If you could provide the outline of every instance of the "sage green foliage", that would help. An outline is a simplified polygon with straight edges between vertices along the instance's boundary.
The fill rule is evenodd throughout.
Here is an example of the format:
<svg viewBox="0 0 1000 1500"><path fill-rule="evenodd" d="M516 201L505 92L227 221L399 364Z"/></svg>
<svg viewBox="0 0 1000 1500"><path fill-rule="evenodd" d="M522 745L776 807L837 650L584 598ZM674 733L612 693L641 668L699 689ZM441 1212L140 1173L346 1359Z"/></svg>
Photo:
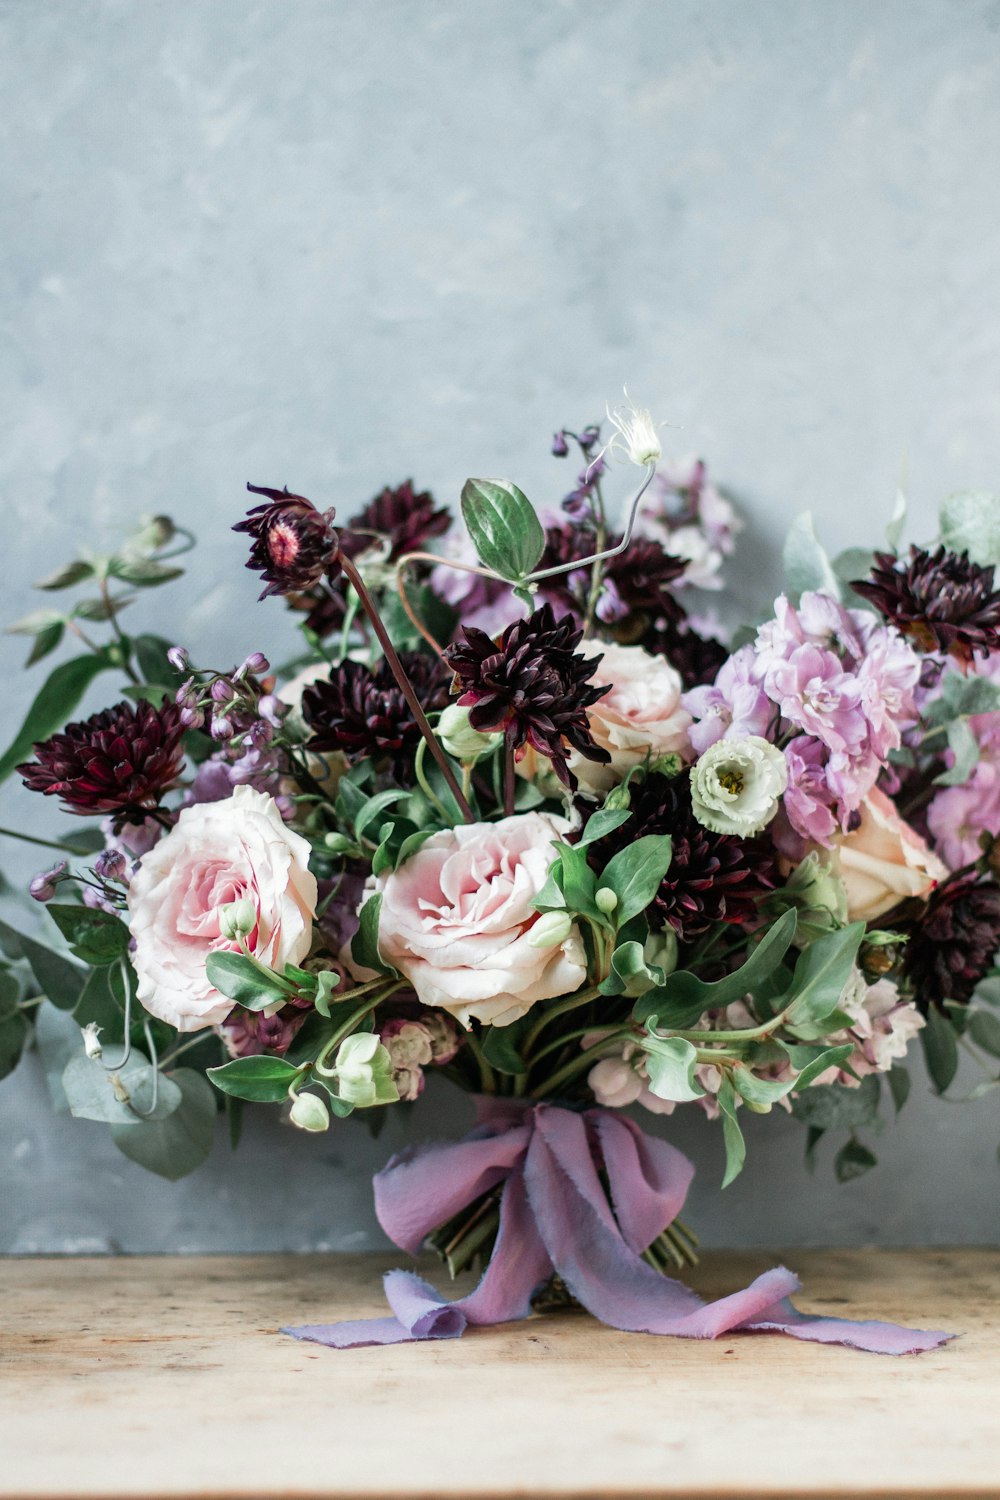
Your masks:
<svg viewBox="0 0 1000 1500"><path fill-rule="evenodd" d="M954 494L943 502L940 512L941 537L947 547L957 552L967 551L972 561L983 566L1000 566L1000 497L987 491L968 491Z"/></svg>

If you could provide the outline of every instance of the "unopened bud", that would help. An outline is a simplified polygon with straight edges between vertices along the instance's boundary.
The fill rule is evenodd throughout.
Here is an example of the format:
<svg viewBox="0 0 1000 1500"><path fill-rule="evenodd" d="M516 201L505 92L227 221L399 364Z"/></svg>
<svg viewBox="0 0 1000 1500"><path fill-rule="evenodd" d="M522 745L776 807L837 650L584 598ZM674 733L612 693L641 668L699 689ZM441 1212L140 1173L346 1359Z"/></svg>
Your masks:
<svg viewBox="0 0 1000 1500"><path fill-rule="evenodd" d="M120 882L125 879L127 872L127 862L123 853L117 849L107 849L98 856L93 867L95 875L103 881Z"/></svg>
<svg viewBox="0 0 1000 1500"><path fill-rule="evenodd" d="M245 936L252 932L257 922L257 914L253 901L245 897L226 904L219 908L218 921L220 935L228 941L237 941L241 936Z"/></svg>
<svg viewBox="0 0 1000 1500"><path fill-rule="evenodd" d="M29 884L29 894L34 900L44 903L52 900L55 896L58 882L65 876L68 866L66 861L61 861L52 868L33 877Z"/></svg>
<svg viewBox="0 0 1000 1500"><path fill-rule="evenodd" d="M567 457L569 450L563 430L555 433L552 441L551 450L552 455L558 457Z"/></svg>
<svg viewBox="0 0 1000 1500"><path fill-rule="evenodd" d="M245 660L235 674L236 678L241 679L248 675L259 675L267 671L269 667L269 660L260 652L253 652Z"/></svg>
<svg viewBox="0 0 1000 1500"><path fill-rule="evenodd" d="M170 665L179 672L188 670L189 664L189 656L187 650L180 646L175 645L169 648L167 652L167 658Z"/></svg>
<svg viewBox="0 0 1000 1500"><path fill-rule="evenodd" d="M631 793L627 784L623 783L611 789L604 801L604 809L616 811L629 809L631 805Z"/></svg>
<svg viewBox="0 0 1000 1500"><path fill-rule="evenodd" d="M610 887L604 886L597 889L595 896L595 903L600 911L607 915L613 913L618 905L618 898L616 894Z"/></svg>
<svg viewBox="0 0 1000 1500"><path fill-rule="evenodd" d="M230 740L233 736L235 730L232 722L227 716L223 715L213 718L210 728L211 737L218 742L224 742Z"/></svg>
<svg viewBox="0 0 1000 1500"><path fill-rule="evenodd" d="M82 1039L85 1052L87 1057L94 1060L99 1060L102 1056L103 1050L98 1038L102 1028L92 1021L82 1029Z"/></svg>
<svg viewBox="0 0 1000 1500"><path fill-rule="evenodd" d="M531 930L528 941L530 946L543 949L556 946L564 942L569 936L572 930L572 922L570 917L565 911L554 911L542 915Z"/></svg>
<svg viewBox="0 0 1000 1500"><path fill-rule="evenodd" d="M497 734L483 734L470 725L468 709L457 704L450 704L442 711L436 730L437 738L448 754L463 763L473 762L493 748L502 737Z"/></svg>
<svg viewBox="0 0 1000 1500"><path fill-rule="evenodd" d="M235 696L235 691L231 683L226 678L218 678L211 684L210 695L214 702L223 703L231 701Z"/></svg>
<svg viewBox="0 0 1000 1500"><path fill-rule="evenodd" d="M181 708L179 717L182 724L186 728L193 729L202 727L204 723L204 715L200 710L187 706Z"/></svg>
<svg viewBox="0 0 1000 1500"><path fill-rule="evenodd" d="M305 1131L319 1133L326 1131L330 1124L330 1116L326 1105L316 1094L306 1093L295 1097L289 1117L292 1124Z"/></svg>
<svg viewBox="0 0 1000 1500"><path fill-rule="evenodd" d="M343 853L354 847L352 841L341 833L332 832L324 835L323 846L328 852L336 854Z"/></svg>

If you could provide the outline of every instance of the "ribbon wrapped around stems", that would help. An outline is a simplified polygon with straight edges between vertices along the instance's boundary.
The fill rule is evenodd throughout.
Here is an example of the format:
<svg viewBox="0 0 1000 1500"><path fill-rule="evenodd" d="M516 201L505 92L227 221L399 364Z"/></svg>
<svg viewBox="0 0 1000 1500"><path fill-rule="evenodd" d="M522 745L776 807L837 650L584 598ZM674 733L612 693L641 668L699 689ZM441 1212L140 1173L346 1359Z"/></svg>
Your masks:
<svg viewBox="0 0 1000 1500"><path fill-rule="evenodd" d="M670 1143L648 1136L630 1119L599 1106L580 1112L550 1104L481 1098L477 1128L458 1142L408 1148L394 1157L374 1178L376 1209L381 1226L399 1247L416 1255L428 1234L490 1189L502 1184L498 1233L491 1259L474 1291L450 1302L414 1273L393 1269L383 1279L392 1317L284 1329L295 1337L338 1348L460 1337L469 1325L491 1325L529 1316L533 1295L555 1272L582 1306L604 1323L621 1330L694 1338L713 1338L736 1331L778 1331L798 1338L889 1354L914 1353L936 1347L953 1336L945 1332L915 1330L881 1322L807 1316L797 1311L787 1298L799 1285L798 1278L782 1266L763 1273L745 1289L707 1304L691 1289L653 1269L640 1254L680 1213L693 1173L693 1165ZM598 1175L602 1168L611 1202Z"/></svg>

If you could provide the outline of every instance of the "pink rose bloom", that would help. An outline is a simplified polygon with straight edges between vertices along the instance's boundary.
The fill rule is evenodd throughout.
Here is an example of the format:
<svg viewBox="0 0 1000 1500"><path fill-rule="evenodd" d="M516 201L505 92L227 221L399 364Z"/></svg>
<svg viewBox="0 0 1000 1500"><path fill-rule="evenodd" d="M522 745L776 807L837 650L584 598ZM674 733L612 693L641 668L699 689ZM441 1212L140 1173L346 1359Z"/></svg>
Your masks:
<svg viewBox="0 0 1000 1500"><path fill-rule="evenodd" d="M586 980L586 956L580 932L575 925L562 942L542 947L532 945L532 932L540 918L532 904L543 886L555 856L554 844L570 829L566 819L530 811L491 823L464 825L432 835L399 869L380 878L382 898L379 938L382 955L408 979L422 1004L445 1010L467 1027L473 1018L485 1024L506 1025L522 1017L537 1001L575 992Z"/></svg>
<svg viewBox="0 0 1000 1500"><path fill-rule="evenodd" d="M902 819L892 801L877 789L872 789L861 803L861 823L855 830L834 839L840 875L846 889L849 920L873 921L906 898L926 898L937 883L947 877L949 870L915 830Z"/></svg>
<svg viewBox="0 0 1000 1500"><path fill-rule="evenodd" d="M1000 835L1000 767L992 761L981 759L974 768L968 780L962 785L944 788L934 798L927 809L927 823L938 851L951 869L957 870L977 859L981 853L979 838L984 831L995 837Z"/></svg>
<svg viewBox="0 0 1000 1500"><path fill-rule="evenodd" d="M610 685L611 690L587 711L590 728L596 744L610 752L610 764L597 764L574 752L569 761L584 794L603 795L634 767L668 753L678 753L690 759L690 713L682 706L682 681L676 670L660 656L655 656L640 647L588 641L578 648L578 654L602 657L591 679L596 686Z"/></svg>
<svg viewBox="0 0 1000 1500"><path fill-rule="evenodd" d="M132 878L128 893L129 925L136 946L131 959L138 976L138 999L149 1013L187 1033L223 1022L234 1004L210 985L204 968L209 954L216 951L239 951L239 944L221 937L220 908L235 900L250 899L257 919L247 941L251 954L279 972L287 963L298 964L309 952L317 894L316 879L308 869L309 843L286 826L272 797L241 785L228 800L195 805L182 809L175 827L144 856Z"/></svg>

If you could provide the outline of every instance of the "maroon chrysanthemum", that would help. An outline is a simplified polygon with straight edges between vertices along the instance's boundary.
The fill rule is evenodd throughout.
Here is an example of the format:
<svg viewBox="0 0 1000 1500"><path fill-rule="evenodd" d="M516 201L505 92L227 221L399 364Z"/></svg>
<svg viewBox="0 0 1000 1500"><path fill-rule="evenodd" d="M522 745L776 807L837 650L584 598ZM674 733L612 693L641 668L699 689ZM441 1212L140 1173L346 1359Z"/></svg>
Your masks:
<svg viewBox="0 0 1000 1500"><path fill-rule="evenodd" d="M386 764L400 780L411 768L420 737L420 730L390 668L383 659L373 670L363 663L346 660L332 672L329 682L320 681L306 688L302 700L303 715L312 732L307 746L312 752L342 751L351 761L367 757ZM399 657L425 714L443 708L449 700L449 678L436 658L422 652L402 652Z"/></svg>
<svg viewBox="0 0 1000 1500"><path fill-rule="evenodd" d="M268 497L266 501L251 508L245 519L233 527L233 531L251 534L253 541L246 567L261 574L266 585L260 596L301 592L315 586L324 575L335 576L338 535L334 527L334 508L321 512L305 497L280 490L247 484L250 492Z"/></svg>
<svg viewBox="0 0 1000 1500"><path fill-rule="evenodd" d="M29 789L62 798L64 808L77 816L112 815L116 825L144 821L179 775L184 753L182 743L184 727L178 705L168 702L157 708L144 699L134 704L124 701L81 722L71 723L65 730L32 747L36 758L16 768Z"/></svg>
<svg viewBox="0 0 1000 1500"><path fill-rule="evenodd" d="M714 682L719 670L730 654L727 648L715 638L703 636L688 625L680 627L671 623L650 630L635 643L653 654L663 656L680 675L685 690Z"/></svg>
<svg viewBox="0 0 1000 1500"><path fill-rule="evenodd" d="M757 900L776 885L773 851L765 840L743 839L710 831L697 821L692 813L688 772L672 777L653 772L640 784L632 783L632 817L616 831L593 844L590 857L595 869L602 870L612 855L644 835L670 835L672 839L672 863L647 914L654 929L670 924L682 944L696 938L718 921L736 924L750 923L757 916Z"/></svg>
<svg viewBox="0 0 1000 1500"><path fill-rule="evenodd" d="M586 711L611 689L589 683L601 657L576 654L583 633L569 615L557 622L548 603L527 618L510 624L497 642L481 630L469 626L464 629L465 640L447 647L444 658L456 674L460 705L468 707L470 724L481 733L503 732L508 751L518 752L527 744L550 759L561 782L573 789L577 783L567 763L567 745L572 747L589 760L607 763L611 756L593 742Z"/></svg>
<svg viewBox="0 0 1000 1500"><path fill-rule="evenodd" d="M903 972L913 985L918 1006L925 1012L932 1004L941 1007L946 1000L967 1004L978 984L992 966L1000 944L1000 888L971 874L944 882L931 894L925 911L908 927L909 939L903 951Z"/></svg>
<svg viewBox="0 0 1000 1500"><path fill-rule="evenodd" d="M677 625L686 616L671 587L684 570L685 561L666 552L660 543L651 538L634 537L624 552L603 561L601 590L595 610L607 633L622 644L636 644L649 630L669 624ZM595 552L595 536L587 527L565 524L546 529L546 547L538 566L540 571L577 560ZM585 564L582 568L540 581L540 591L554 604L579 616L584 614L591 584L591 565ZM604 544L609 550L621 543L621 535L610 534Z"/></svg>
<svg viewBox="0 0 1000 1500"><path fill-rule="evenodd" d="M870 578L850 584L856 593L869 600L884 618L896 626L919 651L949 653L965 667L971 665L977 653L984 657L1000 648L1000 591L994 590L994 568L981 566L971 561L967 552L956 553L941 546L933 553L911 546L908 560L899 559L892 553L876 553Z"/></svg>

